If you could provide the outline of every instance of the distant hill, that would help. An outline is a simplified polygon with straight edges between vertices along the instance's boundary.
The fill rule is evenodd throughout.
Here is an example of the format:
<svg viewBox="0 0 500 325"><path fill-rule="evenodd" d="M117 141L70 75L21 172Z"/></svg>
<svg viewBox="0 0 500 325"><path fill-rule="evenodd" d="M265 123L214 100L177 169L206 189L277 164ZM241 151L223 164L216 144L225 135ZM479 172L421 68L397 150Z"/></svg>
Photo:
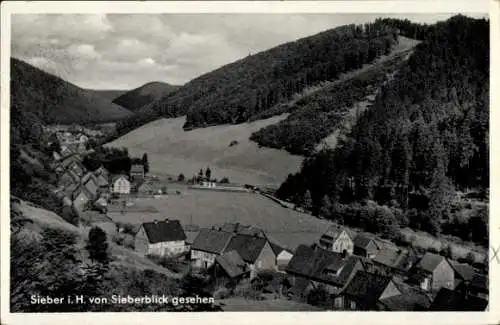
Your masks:
<svg viewBox="0 0 500 325"><path fill-rule="evenodd" d="M118 96L113 100L114 103L135 112L144 106L174 91L180 87L166 83L162 82L151 82L132 90L125 92Z"/></svg>
<svg viewBox="0 0 500 325"><path fill-rule="evenodd" d="M20 110L26 113L31 113L37 117L44 123L100 123L117 121L133 115L130 111L110 102L93 91L89 90L83 89L64 80L32 66L20 60L13 58L11 60L11 106L12 110Z"/></svg>
<svg viewBox="0 0 500 325"><path fill-rule="evenodd" d="M149 105L146 110L168 117L187 115L185 129L221 124L232 124L244 122L282 102L288 100L308 87L314 86L326 80L334 82L341 74L357 69L390 51L397 38L396 29L384 24L380 19L373 23L362 25L348 25L329 30L318 34L281 45L234 62L194 79L175 92L167 95Z"/></svg>
<svg viewBox="0 0 500 325"><path fill-rule="evenodd" d="M87 89L96 93L100 96L106 99L106 100L113 101L120 96L128 92L128 90L97 90Z"/></svg>

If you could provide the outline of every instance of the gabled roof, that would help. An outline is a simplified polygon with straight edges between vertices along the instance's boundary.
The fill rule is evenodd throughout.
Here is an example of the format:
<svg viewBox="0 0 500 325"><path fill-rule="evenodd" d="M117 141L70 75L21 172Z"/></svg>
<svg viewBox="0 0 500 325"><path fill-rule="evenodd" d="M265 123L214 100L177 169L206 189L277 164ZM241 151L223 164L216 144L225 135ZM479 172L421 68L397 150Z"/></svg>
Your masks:
<svg viewBox="0 0 500 325"><path fill-rule="evenodd" d="M198 235L199 233L199 231L192 231L185 229L186 240L185 238L185 240L186 244L190 244L194 243L194 241Z"/></svg>
<svg viewBox="0 0 500 325"><path fill-rule="evenodd" d="M100 176L101 174L104 178L108 179L109 175L109 171L101 165L99 168L94 171L94 173L96 176Z"/></svg>
<svg viewBox="0 0 500 325"><path fill-rule="evenodd" d="M379 299L384 291L392 280L388 277L362 271L357 271L353 278L349 282L345 288L342 292L342 294L350 297L355 299L360 302L368 306L373 306Z"/></svg>
<svg viewBox="0 0 500 325"><path fill-rule="evenodd" d="M233 235L232 233L225 232L212 229L208 229L204 228L206 229L201 229L198 235L195 239L190 249L202 251L210 253L221 254L223 252L230 240Z"/></svg>
<svg viewBox="0 0 500 325"><path fill-rule="evenodd" d="M250 225L246 225L238 223L225 223L220 226L213 227L216 229L227 232L253 236L254 235L258 235L265 238L265 234L263 230L259 228Z"/></svg>
<svg viewBox="0 0 500 325"><path fill-rule="evenodd" d="M311 247L304 245L300 245L297 249L294 255L287 266L286 271L288 273L306 277L310 279L342 287L346 284L354 269L359 260L356 256L343 256L342 254L323 249L316 247ZM341 271L337 274L333 274L338 271Z"/></svg>
<svg viewBox="0 0 500 325"><path fill-rule="evenodd" d="M244 235L240 234L236 234L231 238L225 250L226 251L236 250L245 262L252 263L256 261L265 245L268 241L266 239L261 237Z"/></svg>
<svg viewBox="0 0 500 325"><path fill-rule="evenodd" d="M380 247L379 243L378 245L375 239L365 234L360 234L356 235L353 241L355 247L359 247L365 249L367 248L370 243L373 243L377 248L381 248Z"/></svg>
<svg viewBox="0 0 500 325"><path fill-rule="evenodd" d="M416 266L417 269L432 273L439 265L441 263L447 259L443 256L427 252L421 259Z"/></svg>
<svg viewBox="0 0 500 325"><path fill-rule="evenodd" d="M406 283L402 280L394 277L392 280L398 289L402 294L385 298L379 301L390 311L420 311L427 310L431 303L428 293L424 292L420 289L412 286Z"/></svg>
<svg viewBox="0 0 500 325"><path fill-rule="evenodd" d="M489 280L487 276L475 272L470 281L469 285L474 288L482 290L484 292L488 292L489 288Z"/></svg>
<svg viewBox="0 0 500 325"><path fill-rule="evenodd" d="M216 257L216 261L224 270L230 278L234 278L248 272L246 268L246 264L238 253L234 250L225 253Z"/></svg>
<svg viewBox="0 0 500 325"><path fill-rule="evenodd" d="M349 236L352 240L354 237L355 233L354 233L346 228L337 225L333 225L328 228L328 229L320 238L321 241L334 242L341 234L341 233L345 231Z"/></svg>
<svg viewBox="0 0 500 325"><path fill-rule="evenodd" d="M97 186L98 184L98 183L97 179L93 173L89 172L87 172L83 177L82 175L81 182L85 184L86 183L90 180L92 180Z"/></svg>
<svg viewBox="0 0 500 325"><path fill-rule="evenodd" d="M161 242L178 241L187 239L182 227L178 220L170 220L166 220L149 222L141 224L150 243L153 244Z"/></svg>
<svg viewBox="0 0 500 325"><path fill-rule="evenodd" d="M388 267L403 270L408 270L411 266L412 262L412 256L407 250L396 247L393 247L384 245L380 249L376 256L373 258L373 262L381 264Z"/></svg>
<svg viewBox="0 0 500 325"><path fill-rule="evenodd" d="M131 166L131 168L130 172L133 173L144 173L144 165L140 164L135 164Z"/></svg>
<svg viewBox="0 0 500 325"><path fill-rule="evenodd" d="M117 174L119 175L114 175L112 178L111 184L112 183L114 184L118 179L123 178L128 181L129 181L127 176L123 174Z"/></svg>
<svg viewBox="0 0 500 325"><path fill-rule="evenodd" d="M460 278L465 281L470 281L472 280L475 273L475 270L471 265L463 263L460 263L456 261L449 259L448 260L448 261L454 270L456 275Z"/></svg>
<svg viewBox="0 0 500 325"><path fill-rule="evenodd" d="M279 244L274 241L270 240L268 240L269 244L270 244L271 248L276 256L280 254L281 252L285 251L290 253L292 254L294 253L290 250L286 248L285 248Z"/></svg>
<svg viewBox="0 0 500 325"><path fill-rule="evenodd" d="M90 193L86 187L81 185L73 191L72 195L72 199L74 200L82 193L88 197L90 200L92 197L92 193Z"/></svg>
<svg viewBox="0 0 500 325"><path fill-rule="evenodd" d="M73 192L80 186L76 184L72 184L70 185L64 189L64 193L65 193L67 197L73 198Z"/></svg>

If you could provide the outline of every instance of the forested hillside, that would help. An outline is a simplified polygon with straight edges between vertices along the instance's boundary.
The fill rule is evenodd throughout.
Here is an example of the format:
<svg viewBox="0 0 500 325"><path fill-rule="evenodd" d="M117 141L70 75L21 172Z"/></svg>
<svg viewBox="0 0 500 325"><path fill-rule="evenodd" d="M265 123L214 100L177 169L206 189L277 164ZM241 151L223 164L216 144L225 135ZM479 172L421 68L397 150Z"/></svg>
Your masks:
<svg viewBox="0 0 500 325"><path fill-rule="evenodd" d="M455 215L457 191L481 190L486 199L489 182L489 22L459 15L431 26L418 26L395 20L386 21L409 35L417 29L423 42L416 47L408 62L391 81L382 87L371 108L363 113L347 138L340 143L335 150L324 150L306 159L300 172L289 176L277 193L280 198L290 200L302 205L311 198L310 208L316 213L328 218L342 218L344 222L359 226L378 228L381 224L392 227L407 226L435 233L443 232L452 234L487 245L487 230L488 216L487 207L465 220ZM362 207L367 199L392 208L374 212Z"/></svg>
<svg viewBox="0 0 500 325"><path fill-rule="evenodd" d="M11 105L12 109L21 110L24 112L33 114L39 118L43 123L84 123L97 122L101 123L115 121L131 116L131 112L122 107L112 103L92 90L86 90L78 87L60 78L45 72L13 57L11 60Z"/></svg>
<svg viewBox="0 0 500 325"><path fill-rule="evenodd" d="M180 87L161 82L151 82L144 85L124 93L114 99L113 102L114 103L121 106L134 112L138 111L140 108L170 93L178 89Z"/></svg>
<svg viewBox="0 0 500 325"><path fill-rule="evenodd" d="M187 114L185 129L219 124L244 122L308 87L315 85L325 80L334 80L341 74L363 66L363 64L371 62L379 56L389 52L397 37L393 29L378 21L370 24L344 26L323 32L316 35L278 46L267 51L252 55L194 79L175 92L149 105L145 110L169 117Z"/></svg>
<svg viewBox="0 0 500 325"><path fill-rule="evenodd" d="M402 37L398 37L397 42L393 47L390 54L381 57L375 64L367 65L344 75L338 81L322 84L302 94L297 94L298 99L293 99L289 102L274 106L272 109L264 112L270 115L282 111L291 113L286 120L262 129L252 134L251 139L260 145L278 149L284 149L293 154L306 155L313 153L317 144L323 139L340 127L352 110L357 110L356 114L362 111L362 107L367 108L370 104L369 98L378 93L380 87L389 80L406 62L407 57L417 43L415 40Z"/></svg>

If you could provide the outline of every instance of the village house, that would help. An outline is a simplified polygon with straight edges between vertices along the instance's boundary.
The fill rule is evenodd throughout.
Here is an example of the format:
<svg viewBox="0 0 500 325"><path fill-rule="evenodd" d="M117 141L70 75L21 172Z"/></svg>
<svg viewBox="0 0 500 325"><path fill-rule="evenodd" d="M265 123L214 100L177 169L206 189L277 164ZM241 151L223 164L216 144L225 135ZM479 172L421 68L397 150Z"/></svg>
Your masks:
<svg viewBox="0 0 500 325"><path fill-rule="evenodd" d="M80 177L82 177L86 171L86 169L81 162L77 156L78 155L74 155L72 156L67 158L62 161L61 164L64 170L69 171L73 171L74 173Z"/></svg>
<svg viewBox="0 0 500 325"><path fill-rule="evenodd" d="M223 253L222 255L216 256L212 271L216 282L216 286L234 286L242 280L250 275L250 271L247 265L238 253L237 251L233 250Z"/></svg>
<svg viewBox="0 0 500 325"><path fill-rule="evenodd" d="M186 251L185 242L186 237L183 228L178 220L172 220L166 219L161 221L157 221L143 223L138 230L135 236L135 249L142 254L149 254L159 256L172 256L181 254Z"/></svg>
<svg viewBox="0 0 500 325"><path fill-rule="evenodd" d="M60 156L63 158L69 157L75 154L75 152L68 146L70 145L61 145Z"/></svg>
<svg viewBox="0 0 500 325"><path fill-rule="evenodd" d="M59 186L68 187L73 184L79 184L80 182L80 177L72 170L68 170L70 171L66 171L61 174L58 180L58 184Z"/></svg>
<svg viewBox="0 0 500 325"><path fill-rule="evenodd" d="M225 223L219 226L212 227L215 229L219 229L218 230L227 232L232 233L245 235L262 237L266 237L265 233L262 229L255 227L251 225L246 225L236 222L238 223Z"/></svg>
<svg viewBox="0 0 500 325"><path fill-rule="evenodd" d="M344 251L349 254L353 254L354 249L354 245L353 240L354 234L342 227L336 226L332 226L321 236L317 244L322 248L326 250L339 253L343 253Z"/></svg>
<svg viewBox="0 0 500 325"><path fill-rule="evenodd" d="M213 229L208 229L201 229L191 246L191 258L193 267L209 269L214 263L216 257L222 254L229 243L233 235L233 233L226 232Z"/></svg>
<svg viewBox="0 0 500 325"><path fill-rule="evenodd" d="M270 242L271 247L276 257L276 269L277 271L285 273L286 268L293 256L293 253L289 250L288 250L273 242Z"/></svg>
<svg viewBox="0 0 500 325"><path fill-rule="evenodd" d="M145 175L145 171L144 166L143 164L133 164L131 167L130 172L130 176L132 180L140 180L144 179Z"/></svg>
<svg viewBox="0 0 500 325"><path fill-rule="evenodd" d="M401 293L400 295L394 295L380 299L378 303L379 310L384 311L423 311L428 310L433 298L431 294L411 285L407 283L403 279L398 276L392 276L391 279Z"/></svg>
<svg viewBox="0 0 500 325"><path fill-rule="evenodd" d="M89 205L89 204L92 200L92 195L85 186L81 185L80 185L72 192L72 196L73 206L76 210L81 211L88 209Z"/></svg>
<svg viewBox="0 0 500 325"><path fill-rule="evenodd" d="M488 306L488 300L479 298L475 296L468 295L467 292L460 290L452 290L443 287L439 291L433 301L428 310L431 311L447 311L449 312L454 311L458 312L471 311L483 311L487 310Z"/></svg>
<svg viewBox="0 0 500 325"><path fill-rule="evenodd" d="M411 270L412 280L417 283L423 290L436 292L443 288L453 290L455 286L455 282L454 275L455 273L453 268L445 257L435 254L427 252Z"/></svg>
<svg viewBox="0 0 500 325"><path fill-rule="evenodd" d="M102 166L101 166L93 172L97 180L98 185L101 190L101 191L107 189L109 186L109 172Z"/></svg>
<svg viewBox="0 0 500 325"><path fill-rule="evenodd" d="M225 251L230 251L235 250L247 264L250 270L250 278L254 278L261 270L276 270L276 257L267 239L263 237L238 234L234 234L224 250Z"/></svg>
<svg viewBox="0 0 500 325"><path fill-rule="evenodd" d="M380 249L372 260L373 263L378 270L385 274L396 274L405 277L412 266L413 266L415 258L414 254L411 251L404 249L391 245L384 244L380 244Z"/></svg>
<svg viewBox="0 0 500 325"><path fill-rule="evenodd" d="M206 181L202 181L201 184L202 187L207 188L215 188L217 187L215 182Z"/></svg>
<svg viewBox="0 0 500 325"><path fill-rule="evenodd" d="M96 200L99 196L99 187L97 178L95 177L93 173L89 172L88 172L82 177L81 182L81 184L86 187L88 191L92 196L92 200Z"/></svg>
<svg viewBox="0 0 500 325"><path fill-rule="evenodd" d="M353 243L354 247L353 253L356 255L368 258L374 258L380 250L380 246L377 242L376 239L371 236L364 234L359 234L355 236Z"/></svg>
<svg viewBox="0 0 500 325"><path fill-rule="evenodd" d="M364 270L363 265L358 257L345 253L338 253L323 249L317 246L312 246L300 245L296 250L286 269L286 273L291 276L289 279L292 286L291 290L295 290L294 295L305 295L312 288L323 286L327 292L331 295L337 294L348 284L350 280L358 270ZM299 291L293 287L300 287Z"/></svg>
<svg viewBox="0 0 500 325"><path fill-rule="evenodd" d="M363 271L357 271L353 278L349 282L346 287L342 290L340 294L335 297L334 302L334 309L353 310L359 310L363 311L372 310L378 310L383 309L380 305L383 299L395 296L402 295L392 278Z"/></svg>
<svg viewBox="0 0 500 325"><path fill-rule="evenodd" d="M125 175L117 175L112 179L111 186L111 191L112 193L121 194L130 194L131 189L131 185L129 181Z"/></svg>

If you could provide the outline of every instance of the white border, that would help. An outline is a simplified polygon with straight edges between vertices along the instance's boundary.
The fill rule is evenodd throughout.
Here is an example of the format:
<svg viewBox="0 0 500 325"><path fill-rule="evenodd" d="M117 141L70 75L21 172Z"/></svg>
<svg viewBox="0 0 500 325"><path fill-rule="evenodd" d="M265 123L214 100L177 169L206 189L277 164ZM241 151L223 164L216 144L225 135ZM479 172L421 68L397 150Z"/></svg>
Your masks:
<svg viewBox="0 0 500 325"><path fill-rule="evenodd" d="M74 313L52 314L9 314L9 228L9 127L9 111L10 17L12 13L206 13L486 13L489 7L491 30L491 72L491 83L490 87L491 107L497 107L500 103L499 96L500 84L498 76L500 47L499 2L491 0L462 0L444 1L422 0L418 1L288 1L220 1L208 2L204 1L146 2L105 2L79 1L61 2L51 1L29 2L1 2L1 128L0 164L1 176L1 225L0 229L1 247L1 313L0 320L2 324L15 324L19 323L38 324L70 323L75 324L101 323L132 324L143 321L153 324L200 322L204 324L253 324L261 322L267 323L306 324L340 323L345 324L377 323L386 324L476 324L481 325L500 324L500 296L498 291L499 281L498 277L500 265L494 262L490 263L490 311L469 313L397 312L386 313L376 312L258 312L188 313ZM499 236L500 228L498 217L499 212L496 201L498 192L495 185L500 181L499 174L500 163L495 155L495 139L500 136L493 126L490 131L490 194L490 238L491 246L496 247L500 246ZM490 125L494 126L500 119L498 111L491 109Z"/></svg>

